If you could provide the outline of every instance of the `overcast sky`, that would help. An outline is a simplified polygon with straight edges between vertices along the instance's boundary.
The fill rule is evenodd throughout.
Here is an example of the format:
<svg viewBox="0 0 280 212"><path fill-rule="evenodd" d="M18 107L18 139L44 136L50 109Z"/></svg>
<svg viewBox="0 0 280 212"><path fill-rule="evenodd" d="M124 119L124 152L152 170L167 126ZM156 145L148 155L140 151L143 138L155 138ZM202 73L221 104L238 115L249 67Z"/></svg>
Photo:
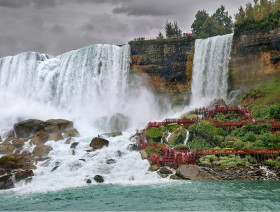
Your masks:
<svg viewBox="0 0 280 212"><path fill-rule="evenodd" d="M227 11L233 16L237 12L239 5L244 5L251 0L0 0L0 25L1 29L0 34L0 57L17 54L26 51L36 51L56 55L91 44L103 43L118 44L124 44L136 37L153 37L157 36L158 32L163 30L166 20L172 21L176 20L183 32L191 32L190 27L198 10L204 9L211 14L221 5L225 5Z"/></svg>

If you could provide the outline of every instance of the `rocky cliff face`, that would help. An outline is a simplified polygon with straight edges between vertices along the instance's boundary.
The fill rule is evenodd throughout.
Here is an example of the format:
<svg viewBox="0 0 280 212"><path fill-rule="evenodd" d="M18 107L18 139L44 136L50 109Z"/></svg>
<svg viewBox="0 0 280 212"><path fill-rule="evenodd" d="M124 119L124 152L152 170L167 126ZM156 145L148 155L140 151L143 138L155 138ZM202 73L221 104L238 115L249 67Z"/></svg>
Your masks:
<svg viewBox="0 0 280 212"><path fill-rule="evenodd" d="M194 51L194 40L184 38L184 39L161 40L157 40L134 42L130 42L131 50L131 66L132 70L136 72L140 71L140 72L148 74L149 83L158 91L161 92L174 95L180 93L190 91L191 86L192 72L193 59Z"/></svg>
<svg viewBox="0 0 280 212"><path fill-rule="evenodd" d="M241 89L241 92L245 92L249 90L252 86L260 82L268 80L280 74L280 28L267 32L256 32L252 31L243 33L239 35L235 35L233 39L231 58L230 65L229 64L230 72L230 89Z"/></svg>

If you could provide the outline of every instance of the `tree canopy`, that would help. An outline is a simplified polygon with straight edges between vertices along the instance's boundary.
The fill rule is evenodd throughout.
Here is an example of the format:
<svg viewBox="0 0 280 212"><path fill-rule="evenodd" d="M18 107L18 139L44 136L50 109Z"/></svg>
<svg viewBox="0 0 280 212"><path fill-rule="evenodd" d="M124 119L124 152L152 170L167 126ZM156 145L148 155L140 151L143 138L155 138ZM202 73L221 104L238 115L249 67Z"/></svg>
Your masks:
<svg viewBox="0 0 280 212"><path fill-rule="evenodd" d="M215 13L211 16L204 10L200 11L199 10L195 16L195 19L192 25L191 24L192 32L193 34L198 36L202 38L210 37L211 36L222 35L232 33L232 29L233 25L232 18L225 10L225 8L222 4L221 7L217 9Z"/></svg>
<svg viewBox="0 0 280 212"><path fill-rule="evenodd" d="M178 37L181 36L182 32L179 28L177 23L175 20L173 23L168 21L167 19L165 26L165 30L166 38Z"/></svg>

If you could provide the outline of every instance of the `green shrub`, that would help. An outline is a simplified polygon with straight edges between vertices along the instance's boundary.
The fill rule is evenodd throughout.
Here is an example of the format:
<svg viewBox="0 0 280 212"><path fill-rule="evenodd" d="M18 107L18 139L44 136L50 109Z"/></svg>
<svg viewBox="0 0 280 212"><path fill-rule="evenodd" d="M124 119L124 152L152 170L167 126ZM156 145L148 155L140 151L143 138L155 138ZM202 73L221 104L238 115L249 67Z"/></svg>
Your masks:
<svg viewBox="0 0 280 212"><path fill-rule="evenodd" d="M161 153L162 152L158 149L156 149L150 146L148 146L145 150L147 153L148 157L151 157L153 153L154 154L155 152L155 154L160 155Z"/></svg>
<svg viewBox="0 0 280 212"><path fill-rule="evenodd" d="M218 128L216 133L218 133L216 134L224 137L228 136L228 132L221 128Z"/></svg>
<svg viewBox="0 0 280 212"><path fill-rule="evenodd" d="M247 132L243 138L242 139L243 141L248 142L255 142L256 140L256 135L252 132Z"/></svg>
<svg viewBox="0 0 280 212"><path fill-rule="evenodd" d="M210 135L213 139L216 133L217 129L214 124L208 121L204 120L201 121L196 123L190 126L189 129L190 132L200 132L205 133L209 135Z"/></svg>
<svg viewBox="0 0 280 212"><path fill-rule="evenodd" d="M235 168L239 166L243 166L248 167L250 164L247 158L240 158L240 156L232 155L225 157L221 157L220 156L219 161L214 161L213 164L219 166L221 168Z"/></svg>
<svg viewBox="0 0 280 212"><path fill-rule="evenodd" d="M187 145L181 144L179 144L173 147L175 148L172 149L177 150L188 150L189 149Z"/></svg>
<svg viewBox="0 0 280 212"><path fill-rule="evenodd" d="M191 148L192 149L207 149L215 147L209 143L203 138L198 136L194 136L194 138L190 141L188 141L187 146Z"/></svg>
<svg viewBox="0 0 280 212"><path fill-rule="evenodd" d="M167 129L170 133L171 133L180 126L181 125L179 125L176 123L170 123L172 124L168 124Z"/></svg>
<svg viewBox="0 0 280 212"><path fill-rule="evenodd" d="M280 103L277 103L277 104L271 107L270 108L269 113L271 118L276 119L280 119Z"/></svg>
<svg viewBox="0 0 280 212"><path fill-rule="evenodd" d="M258 140L262 141L265 148L266 147L274 147L274 138L272 133L265 133L261 135L258 137Z"/></svg>
<svg viewBox="0 0 280 212"><path fill-rule="evenodd" d="M18 159L16 158L5 156L4 156L0 158L0 163L5 163L10 161L14 162L18 162Z"/></svg>
<svg viewBox="0 0 280 212"><path fill-rule="evenodd" d="M219 160L218 159L218 157L214 155L208 155L204 157L206 158L211 162Z"/></svg>
<svg viewBox="0 0 280 212"><path fill-rule="evenodd" d="M206 158L200 158L199 160L202 165L207 166L211 166L212 165L210 161Z"/></svg>

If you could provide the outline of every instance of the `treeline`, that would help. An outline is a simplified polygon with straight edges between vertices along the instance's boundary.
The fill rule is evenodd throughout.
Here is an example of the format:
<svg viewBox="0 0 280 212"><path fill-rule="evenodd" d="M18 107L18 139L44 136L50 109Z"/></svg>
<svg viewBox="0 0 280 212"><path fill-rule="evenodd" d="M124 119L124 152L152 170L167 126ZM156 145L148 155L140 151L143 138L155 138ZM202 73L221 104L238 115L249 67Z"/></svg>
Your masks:
<svg viewBox="0 0 280 212"><path fill-rule="evenodd" d="M254 4L250 3L246 3L246 8L241 7L239 8L239 12L235 15L235 19L234 28L235 33L240 33L240 32L249 30L254 29L265 31L280 27L280 0L276 0L272 1L268 0L254 0Z"/></svg>

